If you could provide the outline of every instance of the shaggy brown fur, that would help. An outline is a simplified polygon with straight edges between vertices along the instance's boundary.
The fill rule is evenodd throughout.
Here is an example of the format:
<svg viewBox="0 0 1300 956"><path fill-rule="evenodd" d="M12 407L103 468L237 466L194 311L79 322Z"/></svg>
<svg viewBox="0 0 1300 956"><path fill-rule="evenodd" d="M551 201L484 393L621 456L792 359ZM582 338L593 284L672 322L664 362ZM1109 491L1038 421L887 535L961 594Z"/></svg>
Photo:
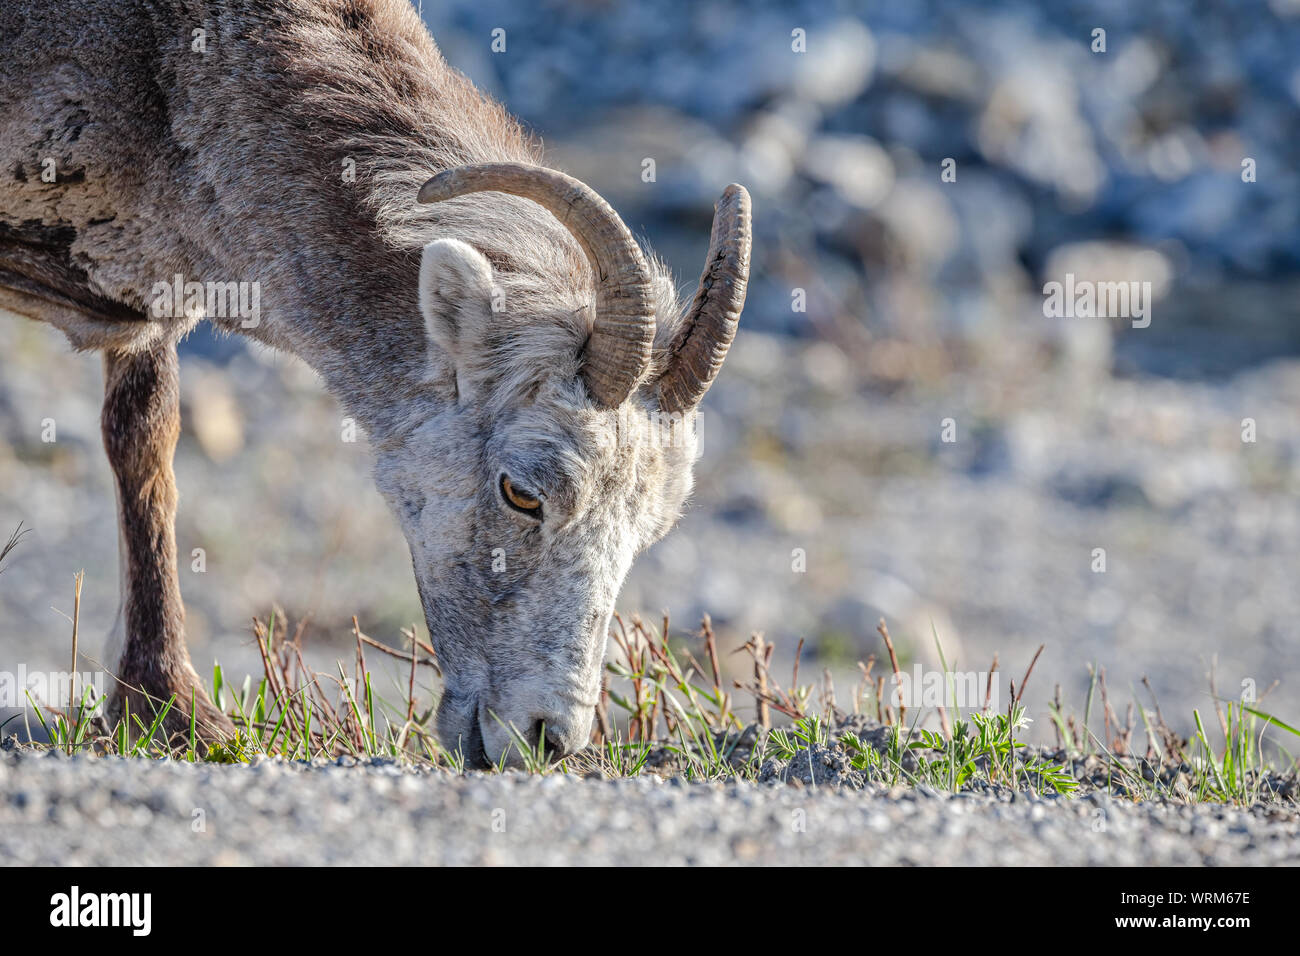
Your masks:
<svg viewBox="0 0 1300 956"><path fill-rule="evenodd" d="M119 488L124 570L122 681L155 698L179 697L168 725L187 729L191 690L214 730L229 728L198 687L186 651L172 527L177 499L170 462L177 426L175 344L202 316L154 316L150 309L151 288L179 273L187 280L256 281L262 288L262 322L246 333L306 358L379 443L392 425L373 413L423 385L427 348L422 323L393 321L395 315L417 316L418 249L433 233L472 240L500 268L538 286L556 268L585 277L585 265L571 238L547 214L523 200L469 198L437 208L415 206L417 185L443 167L489 160L540 161L540 153L509 116L446 64L409 4L396 0L285 0L257 3L192 0L8 0L0 12L0 307L59 326L77 348L105 351L104 440ZM149 709L136 693L132 709L143 716ZM533 240L519 250L520 225ZM205 53L194 46L202 29Z"/></svg>
<svg viewBox="0 0 1300 956"><path fill-rule="evenodd" d="M696 445L630 448L607 440L616 412L593 408L579 381L584 347L593 325L593 278L585 256L564 226L537 204L499 192L473 194L424 206L414 201L421 183L442 169L484 162L542 163L540 150L503 110L447 65L407 0L3 0L0 11L0 306L57 325L78 348L105 352L104 439L118 486L123 544L125 642L119 677L134 688L133 711L176 694L169 728L187 730L192 692L208 738L230 729L201 692L185 651L173 527L177 499L170 463L178 429L175 343L202 318L303 358L368 434L376 452L376 480L404 526L431 632L449 677L439 727L480 751L499 732L494 714L553 728L564 750L581 744L612 604L633 556L671 527L690 488ZM260 322L245 328L238 317L156 312L156 286L177 276L200 283L255 282L260 289ZM656 316L655 353L627 406L653 412L655 379L682 317L671 276L653 257L648 262ZM503 510L497 487L507 469L547 500L547 521L535 523ZM495 552L509 553L509 571L490 570Z"/></svg>
<svg viewBox="0 0 1300 956"><path fill-rule="evenodd" d="M102 413L103 442L115 477L121 538L124 592L122 612L126 638L116 700L118 708L129 702L131 712L146 718L175 694L175 717L168 711L167 730L184 733L189 729L192 700L197 707L197 729L205 740L233 733L233 724L211 704L191 664L184 640L184 613L177 574L174 526L178 498L171 462L180 430L178 357L173 345L135 354L107 351L104 355L105 398Z"/></svg>

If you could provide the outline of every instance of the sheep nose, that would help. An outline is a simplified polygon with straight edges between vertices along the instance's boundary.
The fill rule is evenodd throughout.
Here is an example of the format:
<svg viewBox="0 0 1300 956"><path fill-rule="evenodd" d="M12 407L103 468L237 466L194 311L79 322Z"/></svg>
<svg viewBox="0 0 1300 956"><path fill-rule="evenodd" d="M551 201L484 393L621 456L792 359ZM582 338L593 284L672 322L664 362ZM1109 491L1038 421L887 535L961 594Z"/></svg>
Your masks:
<svg viewBox="0 0 1300 956"><path fill-rule="evenodd" d="M581 744L576 739L576 735L567 729L568 725L557 715L550 719L540 718L534 722L527 736L528 742L533 751L537 751L539 741L545 738L545 755L548 760L558 760L580 749Z"/></svg>
<svg viewBox="0 0 1300 956"><path fill-rule="evenodd" d="M543 749L546 761L556 761L576 752L586 745L594 713L594 705L571 703L562 699L551 705L536 703L514 717L488 705L480 722L488 762L494 764L502 760L511 767L528 766Z"/></svg>

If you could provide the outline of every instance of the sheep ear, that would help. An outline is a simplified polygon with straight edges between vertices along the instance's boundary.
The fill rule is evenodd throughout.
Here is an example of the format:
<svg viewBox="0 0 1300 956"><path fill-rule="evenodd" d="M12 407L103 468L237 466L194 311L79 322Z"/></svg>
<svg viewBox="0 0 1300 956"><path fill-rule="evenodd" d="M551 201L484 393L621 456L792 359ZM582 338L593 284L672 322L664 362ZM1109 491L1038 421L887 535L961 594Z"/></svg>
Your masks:
<svg viewBox="0 0 1300 956"><path fill-rule="evenodd" d="M419 279L419 303L429 337L434 345L448 355L462 375L471 347L481 343L490 314L493 280L491 265L481 253L466 243L455 239L439 239L423 248Z"/></svg>

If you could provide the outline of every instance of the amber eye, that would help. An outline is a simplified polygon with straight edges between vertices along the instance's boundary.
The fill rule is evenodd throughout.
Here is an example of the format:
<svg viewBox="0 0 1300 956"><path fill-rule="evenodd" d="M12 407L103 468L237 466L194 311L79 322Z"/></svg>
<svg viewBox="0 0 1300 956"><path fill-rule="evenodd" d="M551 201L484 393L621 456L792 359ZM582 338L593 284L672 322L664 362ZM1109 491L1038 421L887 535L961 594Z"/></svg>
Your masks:
<svg viewBox="0 0 1300 956"><path fill-rule="evenodd" d="M503 497L512 508L531 517L540 518L542 503L538 498L530 495L514 487L508 477L503 474L500 480L500 488Z"/></svg>

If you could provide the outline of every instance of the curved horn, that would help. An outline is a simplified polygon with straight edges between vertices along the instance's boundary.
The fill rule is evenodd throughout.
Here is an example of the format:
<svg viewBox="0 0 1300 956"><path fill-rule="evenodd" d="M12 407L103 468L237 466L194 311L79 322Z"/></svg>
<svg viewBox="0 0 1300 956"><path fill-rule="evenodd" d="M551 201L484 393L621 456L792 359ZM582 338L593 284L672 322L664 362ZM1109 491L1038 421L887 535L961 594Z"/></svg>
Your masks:
<svg viewBox="0 0 1300 956"><path fill-rule="evenodd" d="M670 351L668 362L659 384L660 408L669 412L683 412L695 407L713 382L734 339L745 300L750 264L751 234L751 204L748 192L739 184L730 184L716 204L708 256L696 296Z"/></svg>
<svg viewBox="0 0 1300 956"><path fill-rule="evenodd" d="M649 271L636 240L608 203L583 182L552 169L515 163L464 165L437 174L421 187L417 200L422 203L436 202L479 191L497 191L526 198L546 208L566 227L583 249L596 279L595 319L582 374L593 397L603 406L615 408L627 398L649 365L655 328Z"/></svg>

